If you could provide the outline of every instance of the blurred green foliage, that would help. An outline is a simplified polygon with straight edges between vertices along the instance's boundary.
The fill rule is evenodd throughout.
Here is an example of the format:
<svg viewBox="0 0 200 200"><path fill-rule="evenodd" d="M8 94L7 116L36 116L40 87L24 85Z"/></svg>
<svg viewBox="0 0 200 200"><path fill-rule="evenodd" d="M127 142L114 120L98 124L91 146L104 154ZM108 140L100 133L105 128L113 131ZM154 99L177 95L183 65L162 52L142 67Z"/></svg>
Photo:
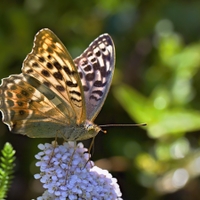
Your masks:
<svg viewBox="0 0 200 200"><path fill-rule="evenodd" d="M101 133L96 137L94 153L92 158L101 166L109 169L118 180L125 200L134 199L178 199L191 200L199 198L200 182L199 178L200 168L200 139L199 135L200 125L200 46L200 2L196 0L190 1L157 1L127 0L121 1L117 0L85 1L51 1L43 0L7 1L1 0L0 8L0 79L14 73L19 73L24 58L31 50L34 36L39 29L47 27L52 30L64 43L73 57L78 56L88 45L91 41L104 32L108 32L112 37L116 46L116 69L112 87L104 106L95 122L99 124L114 123L147 123L147 127L135 128L108 128L108 134L104 135ZM45 139L32 139L10 133L5 125L1 122L0 147L8 140L16 150L17 167L14 182L11 188L8 199L31 199L41 195L42 189L39 183L33 179L33 175L37 170L34 165L34 156L37 152L37 143L52 141ZM89 146L89 141L85 144Z"/></svg>

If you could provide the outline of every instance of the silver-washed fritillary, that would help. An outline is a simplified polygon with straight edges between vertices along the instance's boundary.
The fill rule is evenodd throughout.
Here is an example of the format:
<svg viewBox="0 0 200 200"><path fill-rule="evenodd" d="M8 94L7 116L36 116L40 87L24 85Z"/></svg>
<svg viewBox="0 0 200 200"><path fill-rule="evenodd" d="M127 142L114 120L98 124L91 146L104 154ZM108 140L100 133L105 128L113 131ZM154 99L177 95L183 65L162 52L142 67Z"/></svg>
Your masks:
<svg viewBox="0 0 200 200"><path fill-rule="evenodd" d="M12 132L22 134L34 138L44 138L61 137L66 140L73 141L82 140L94 137L101 129L101 128L93 123L105 100L110 87L114 71L115 63L115 51L113 42L111 38L108 34L101 35L90 44L89 46L80 56L73 60L65 47L55 34L47 28L41 30L36 34L32 51L28 54L23 63L21 74L13 75L3 79L0 88L0 109L3 115L3 121L9 128Z"/></svg>

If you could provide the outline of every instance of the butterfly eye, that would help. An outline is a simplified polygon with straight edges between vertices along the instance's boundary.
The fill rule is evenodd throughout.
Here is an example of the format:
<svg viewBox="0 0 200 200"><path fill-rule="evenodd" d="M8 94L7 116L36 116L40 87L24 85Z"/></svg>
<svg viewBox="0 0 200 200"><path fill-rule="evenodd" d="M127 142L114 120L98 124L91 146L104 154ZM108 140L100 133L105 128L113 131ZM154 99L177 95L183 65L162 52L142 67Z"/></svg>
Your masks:
<svg viewBox="0 0 200 200"><path fill-rule="evenodd" d="M84 125L85 129L87 129L89 131L93 129L94 129L94 124L87 120L86 120Z"/></svg>

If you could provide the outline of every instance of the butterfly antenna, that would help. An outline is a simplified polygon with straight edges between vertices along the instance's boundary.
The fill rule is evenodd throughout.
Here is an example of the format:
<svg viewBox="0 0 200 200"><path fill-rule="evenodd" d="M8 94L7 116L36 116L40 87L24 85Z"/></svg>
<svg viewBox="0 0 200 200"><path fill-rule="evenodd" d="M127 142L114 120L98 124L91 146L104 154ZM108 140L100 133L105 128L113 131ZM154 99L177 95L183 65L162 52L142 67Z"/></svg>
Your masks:
<svg viewBox="0 0 200 200"><path fill-rule="evenodd" d="M142 124L110 124L100 125L98 126L102 128L107 127L136 127L145 126L148 124L144 123L140 123ZM101 130L103 129L99 130L104 133L108 133L107 132L106 130Z"/></svg>
<svg viewBox="0 0 200 200"><path fill-rule="evenodd" d="M106 130L102 130L101 128L100 132L103 132L105 134L108 132Z"/></svg>

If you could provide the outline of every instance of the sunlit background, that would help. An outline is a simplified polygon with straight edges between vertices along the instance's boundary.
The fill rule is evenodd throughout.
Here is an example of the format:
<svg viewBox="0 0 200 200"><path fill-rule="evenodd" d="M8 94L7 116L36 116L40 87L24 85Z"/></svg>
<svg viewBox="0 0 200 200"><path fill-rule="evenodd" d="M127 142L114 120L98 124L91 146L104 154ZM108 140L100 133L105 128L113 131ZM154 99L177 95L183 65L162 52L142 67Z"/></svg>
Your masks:
<svg viewBox="0 0 200 200"><path fill-rule="evenodd" d="M94 122L98 124L119 123L147 123L146 127L127 128L123 127L107 128L107 134L99 133L96 138L92 158L98 166L107 169L117 178L123 194L123 199L128 200L136 199L146 200L175 199L194 200L199 199L200 183L200 75L200 1L159 1L155 0L147 1L137 0L133 1L129 0L73 1L62 0L58 1L37 0L13 1L0 1L0 79L14 73L20 73L23 60L31 50L34 36L39 29L48 27L63 41L73 58L81 54L86 47L99 35L106 32L112 36L116 49L116 68L111 89L102 110ZM10 142L16 150L16 158L15 177L7 199L12 200L33 199L42 194L43 190L38 180L34 180L33 174L39 172L35 165L36 160L34 156L38 151L37 144L51 141L54 139L31 139L27 137L10 133L6 125L0 122L0 150L6 142ZM83 143L88 147L91 141L87 141Z"/></svg>

